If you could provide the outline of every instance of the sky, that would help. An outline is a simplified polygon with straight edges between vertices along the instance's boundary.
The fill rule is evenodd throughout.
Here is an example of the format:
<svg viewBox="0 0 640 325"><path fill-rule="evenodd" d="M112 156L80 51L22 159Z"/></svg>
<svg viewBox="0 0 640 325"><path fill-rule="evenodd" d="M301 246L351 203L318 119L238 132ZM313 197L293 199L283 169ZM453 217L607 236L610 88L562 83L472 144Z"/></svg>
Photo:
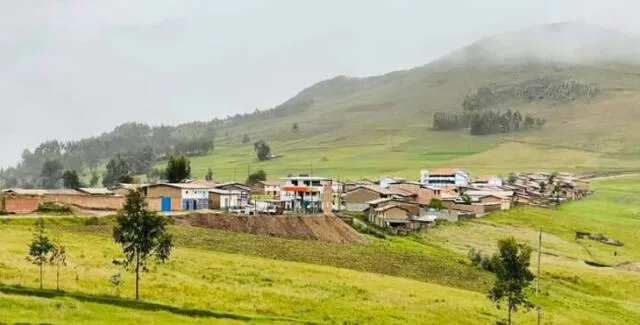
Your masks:
<svg viewBox="0 0 640 325"><path fill-rule="evenodd" d="M566 0L544 1L496 0L454 0L442 1L420 0L62 0L0 0L0 166L15 165L25 147L32 149L42 141L50 139L72 140L107 132L123 122L134 121L155 124L178 124L274 107L316 82L339 75L365 77L423 65L484 37L517 29L554 22L582 20L590 23L632 32L640 31L640 0Z"/></svg>

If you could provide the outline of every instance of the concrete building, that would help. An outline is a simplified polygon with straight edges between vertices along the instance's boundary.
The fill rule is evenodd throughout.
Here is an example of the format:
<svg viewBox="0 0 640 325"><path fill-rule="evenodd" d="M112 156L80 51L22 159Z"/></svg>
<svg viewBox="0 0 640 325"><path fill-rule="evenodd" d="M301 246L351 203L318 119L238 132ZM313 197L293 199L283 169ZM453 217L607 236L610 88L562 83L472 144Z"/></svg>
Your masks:
<svg viewBox="0 0 640 325"><path fill-rule="evenodd" d="M163 211L197 210L209 208L209 189L204 185L185 183L163 183L159 184L155 184L142 187L144 193L151 208L156 210Z"/></svg>
<svg viewBox="0 0 640 325"><path fill-rule="evenodd" d="M470 175L467 171L460 169L450 168L445 169L438 169L430 171L428 170L421 170L420 180L421 184L428 186L439 187L450 185L451 186L462 186L470 184Z"/></svg>
<svg viewBox="0 0 640 325"><path fill-rule="evenodd" d="M504 184L501 178L497 176L493 175L484 175L486 176L481 176L474 179L473 180L471 185L475 187L481 187L479 188L490 186L495 186L500 187Z"/></svg>
<svg viewBox="0 0 640 325"><path fill-rule="evenodd" d="M333 200L332 181L327 178L302 175L300 176L291 176L283 179L284 184L281 189L280 195L280 199L283 203L284 210L302 213L330 213L333 209Z"/></svg>
<svg viewBox="0 0 640 325"><path fill-rule="evenodd" d="M218 189L208 189L209 197L209 208L215 210L225 210L237 208L240 206L241 198L241 192L232 190L233 191Z"/></svg>

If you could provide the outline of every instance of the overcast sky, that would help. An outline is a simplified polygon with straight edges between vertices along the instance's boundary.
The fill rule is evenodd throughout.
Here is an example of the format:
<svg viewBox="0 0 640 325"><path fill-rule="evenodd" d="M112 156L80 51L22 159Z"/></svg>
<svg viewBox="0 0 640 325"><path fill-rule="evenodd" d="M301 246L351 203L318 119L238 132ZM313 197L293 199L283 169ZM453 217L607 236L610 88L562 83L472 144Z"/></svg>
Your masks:
<svg viewBox="0 0 640 325"><path fill-rule="evenodd" d="M497 33L552 22L579 20L629 31L637 31L640 26L637 15L640 10L640 0L554 0L550 1L490 0L437 0L150 0L0 0L0 167L14 164L25 147L32 148L45 139L76 139L104 132L125 121L173 124L195 120L206 120L231 114L273 107L315 82L338 75L366 76L419 66L481 38Z"/></svg>

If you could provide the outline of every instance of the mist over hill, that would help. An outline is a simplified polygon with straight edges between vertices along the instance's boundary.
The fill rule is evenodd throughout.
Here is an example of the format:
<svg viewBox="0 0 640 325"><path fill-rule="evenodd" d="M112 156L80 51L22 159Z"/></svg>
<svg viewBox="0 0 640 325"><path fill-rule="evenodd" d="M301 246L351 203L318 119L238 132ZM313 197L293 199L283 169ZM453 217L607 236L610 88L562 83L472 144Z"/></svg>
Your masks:
<svg viewBox="0 0 640 325"><path fill-rule="evenodd" d="M129 124L97 137L57 144L54 152L45 149L52 145L48 141L32 152L26 150L19 165L4 172L2 177L11 179L11 185L37 186L40 168L47 159L59 159L66 168L85 170L95 168L112 156L142 150L153 151L157 160L164 159L189 142L214 141L213 147L244 147L249 160L236 161L240 164L250 162L252 151L248 146L254 141L263 140L278 144L285 150L298 150L331 144L330 149L375 144L382 138L402 136L407 145L393 150L411 150L412 141L431 141L441 136L430 131L434 114L440 112L459 112L470 94L482 94L485 89L494 92L497 109L520 109L534 120L550 120L546 130L531 130L523 134L530 141L585 150L628 153L637 149L631 142L640 137L633 132L619 132L614 139L608 133L612 126L625 130L633 130L634 104L640 96L640 66L640 43L636 37L612 30L580 22L571 22L532 27L486 38L421 67L367 78L340 76L316 83L275 108L204 122L190 123L174 127L152 127L142 124ZM290 126L298 123L302 132L292 134ZM471 143L485 141L475 137L464 141ZM123 129L133 136L122 136ZM295 162L306 165L304 159ZM208 153L197 151L200 156Z"/></svg>

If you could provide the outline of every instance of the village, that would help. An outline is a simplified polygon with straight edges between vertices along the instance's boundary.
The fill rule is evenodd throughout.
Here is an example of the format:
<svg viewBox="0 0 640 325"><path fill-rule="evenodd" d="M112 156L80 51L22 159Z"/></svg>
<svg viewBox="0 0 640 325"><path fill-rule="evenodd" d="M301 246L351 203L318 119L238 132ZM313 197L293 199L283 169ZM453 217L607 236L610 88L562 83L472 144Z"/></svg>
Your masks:
<svg viewBox="0 0 640 325"><path fill-rule="evenodd" d="M414 181L393 177L386 177L376 180L340 181L312 175L292 175L271 181L259 181L249 185L237 182L218 183L214 181L190 180L180 183L132 184L120 184L111 188L85 188L52 190L11 188L2 190L0 209L9 214L21 214L34 213L42 203L60 204L84 211L107 214L122 208L128 191L140 189L146 198L150 210L166 214L197 213L235 214L259 216L293 214L298 215L339 214L361 215L371 225L398 233L408 233L429 227L440 221L456 222L462 219L482 217L490 213L524 205L549 208L567 201L579 200L591 193L588 180L571 174L545 172L510 174L504 179L496 175L472 177L470 173L462 169L446 168L431 170L420 170L418 179Z"/></svg>

